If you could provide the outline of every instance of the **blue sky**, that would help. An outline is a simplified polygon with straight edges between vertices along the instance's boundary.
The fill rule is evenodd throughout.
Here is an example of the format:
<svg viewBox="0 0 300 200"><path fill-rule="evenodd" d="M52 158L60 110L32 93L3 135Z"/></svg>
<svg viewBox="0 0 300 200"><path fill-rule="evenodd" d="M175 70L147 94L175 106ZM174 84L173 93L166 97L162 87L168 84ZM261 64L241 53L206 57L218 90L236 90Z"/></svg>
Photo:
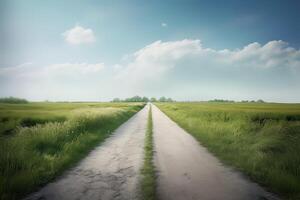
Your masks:
<svg viewBox="0 0 300 200"><path fill-rule="evenodd" d="M165 1L65 1L1 0L0 55L0 96L17 96L35 100L108 100L114 97L123 97L134 95L160 96L165 95L181 100L205 100L213 98L221 98L241 100L262 98L269 101L300 102L300 83L298 76L300 72L300 35L300 1L225 1L185 1L181 0Z"/></svg>

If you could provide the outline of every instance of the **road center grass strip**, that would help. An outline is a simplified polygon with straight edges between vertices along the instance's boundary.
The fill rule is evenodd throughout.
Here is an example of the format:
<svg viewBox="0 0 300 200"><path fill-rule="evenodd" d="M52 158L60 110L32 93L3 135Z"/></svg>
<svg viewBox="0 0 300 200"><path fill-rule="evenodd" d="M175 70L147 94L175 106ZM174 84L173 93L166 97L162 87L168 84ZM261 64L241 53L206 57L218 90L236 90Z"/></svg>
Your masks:
<svg viewBox="0 0 300 200"><path fill-rule="evenodd" d="M66 114L66 120L61 122L49 122L27 127L18 126L15 130L15 134L9 137L0 138L0 200L6 200L20 199L30 192L52 180L66 169L73 165L85 156L91 150L111 134L114 130L142 108L144 104L112 104L85 106L84 104L74 105L75 110L68 110L63 112L74 114ZM51 104L51 107L61 106L61 104L57 105ZM72 105L66 104L66 108ZM33 110L29 108L29 113ZM31 116L23 115L27 118Z"/></svg>
<svg viewBox="0 0 300 200"><path fill-rule="evenodd" d="M193 136L212 153L213 153L225 163L233 166L242 171L255 181L265 186L272 191L280 195L284 198L293 200L300 199L300 158L299 154L300 150L300 104L234 103L206 103L157 103L156 105L173 120Z"/></svg>
<svg viewBox="0 0 300 200"><path fill-rule="evenodd" d="M152 109L150 105L150 107L148 117L147 128L145 140L144 151L145 153L144 162L143 166L141 170L142 178L141 182L142 198L144 200L154 200L155 198L155 190L156 186L155 179L155 168L153 162L153 130L152 113Z"/></svg>

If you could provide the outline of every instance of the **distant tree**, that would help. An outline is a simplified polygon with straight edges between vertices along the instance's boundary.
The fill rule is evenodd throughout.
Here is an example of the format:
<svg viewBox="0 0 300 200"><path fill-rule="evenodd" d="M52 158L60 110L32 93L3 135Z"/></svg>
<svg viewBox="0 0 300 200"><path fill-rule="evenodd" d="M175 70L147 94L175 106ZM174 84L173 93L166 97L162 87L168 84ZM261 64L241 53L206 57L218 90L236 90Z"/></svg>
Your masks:
<svg viewBox="0 0 300 200"><path fill-rule="evenodd" d="M209 102L224 102L225 103L226 102L231 103L235 102L233 100L229 100L219 99L215 99L213 100L209 100Z"/></svg>
<svg viewBox="0 0 300 200"><path fill-rule="evenodd" d="M173 102L174 100L170 98L162 97L158 99L160 100L157 100L157 99L153 97L150 99L147 97L146 96L142 97L138 96L134 96L134 97L127 98L123 100L118 98L115 98L111 101L114 102L150 102L148 101L155 102L159 101L162 102Z"/></svg>
<svg viewBox="0 0 300 200"><path fill-rule="evenodd" d="M153 97L149 100L152 102L156 102L157 101L156 98Z"/></svg>
<svg viewBox="0 0 300 200"><path fill-rule="evenodd" d="M122 101L118 98L115 98L111 101L114 102L120 102Z"/></svg>
<svg viewBox="0 0 300 200"><path fill-rule="evenodd" d="M256 101L258 102L256 103L264 103L266 102L261 99L260 99Z"/></svg>
<svg viewBox="0 0 300 200"><path fill-rule="evenodd" d="M135 96L131 99L133 99L133 102L142 102L142 97L139 96Z"/></svg>
<svg viewBox="0 0 300 200"><path fill-rule="evenodd" d="M149 99L147 97L143 97L143 98L139 96L133 96L135 97L127 98L123 101L128 102L141 102L145 101L145 102Z"/></svg>
<svg viewBox="0 0 300 200"><path fill-rule="evenodd" d="M166 101L169 102L173 102L173 99L169 98L168 97Z"/></svg>
<svg viewBox="0 0 300 200"><path fill-rule="evenodd" d="M161 102L166 102L167 99L163 96L164 97L160 97L159 100Z"/></svg>
<svg viewBox="0 0 300 200"><path fill-rule="evenodd" d="M148 102L150 100L148 98L144 96L142 99L143 102Z"/></svg>

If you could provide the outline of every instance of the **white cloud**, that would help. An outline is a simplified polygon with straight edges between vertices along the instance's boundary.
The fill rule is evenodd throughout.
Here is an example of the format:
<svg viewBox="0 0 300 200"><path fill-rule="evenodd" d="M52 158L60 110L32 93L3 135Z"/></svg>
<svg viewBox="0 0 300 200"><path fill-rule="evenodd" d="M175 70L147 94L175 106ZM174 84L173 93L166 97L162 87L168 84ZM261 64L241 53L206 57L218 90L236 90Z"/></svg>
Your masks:
<svg viewBox="0 0 300 200"><path fill-rule="evenodd" d="M276 41L271 41L264 45L262 45L256 42L248 45L243 48L243 49L231 52L229 57L232 63L236 63L245 66L257 67L266 68L300 68L299 62L300 60L300 51L294 48L288 46L288 43L287 43L280 40Z"/></svg>
<svg viewBox="0 0 300 200"><path fill-rule="evenodd" d="M300 70L300 50L291 47L286 43L282 41L271 41L264 45L262 45L256 42L248 45L241 49L233 50L224 49L222 50L217 50L203 47L200 40L192 40L184 39L186 40L167 42L157 41L133 53L132 60L126 67L123 67L124 70L129 70L131 74L134 71L141 71L141 73L149 69L149 73L170 69L176 66L184 68L188 71L188 68L214 68L212 67L222 68L227 67L227 69L236 67L243 68L241 67L248 68L284 68L288 70L292 68L296 68ZM180 65L182 61L197 64L199 65L188 66Z"/></svg>
<svg viewBox="0 0 300 200"><path fill-rule="evenodd" d="M78 25L76 25L76 26L71 29L70 29L66 31L62 34L64 37L65 41L69 43L69 44L76 45L94 43L96 40L94 33L92 29L86 29Z"/></svg>
<svg viewBox="0 0 300 200"><path fill-rule="evenodd" d="M162 22L161 25L163 27L167 27L169 25L166 23Z"/></svg>
<svg viewBox="0 0 300 200"><path fill-rule="evenodd" d="M247 92L256 88L257 92L252 92L258 94L260 90L264 90L260 95L266 95L277 90L291 89L300 91L300 79L296 77L300 76L300 50L291 47L286 43L282 41L271 41L263 45L255 42L246 46L241 49L231 50L226 49L220 50L204 48L199 40L190 40L186 39L184 40L167 42L157 41L143 48L132 54L131 61L123 65L116 74L116 78L118 83L129 90L140 92L147 91L159 91L163 95L169 94L177 95L179 98L192 96L196 94L201 95L211 94L210 98L214 98L221 94L226 94L231 98L239 96L247 95Z"/></svg>
<svg viewBox="0 0 300 200"><path fill-rule="evenodd" d="M148 81L146 79L157 78L163 73L174 66L175 63L181 58L188 55L192 55L199 50L200 46L200 40L181 40L183 41L169 42L165 42L157 41L139 50L132 55L133 60L123 67L118 67L121 69L117 75L117 77L123 77L127 80L127 76L131 76L128 80L132 81L135 85L139 82Z"/></svg>

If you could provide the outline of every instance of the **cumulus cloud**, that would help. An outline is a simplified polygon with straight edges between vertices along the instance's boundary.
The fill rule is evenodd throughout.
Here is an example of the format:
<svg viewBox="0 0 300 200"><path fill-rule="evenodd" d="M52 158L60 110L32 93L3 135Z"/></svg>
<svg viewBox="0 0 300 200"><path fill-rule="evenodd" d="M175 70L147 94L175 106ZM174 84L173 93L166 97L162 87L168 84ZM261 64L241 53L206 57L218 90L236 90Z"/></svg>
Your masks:
<svg viewBox="0 0 300 200"><path fill-rule="evenodd" d="M66 42L67 42L72 45L76 45L94 43L96 40L93 30L88 28L87 29L78 25L76 25L76 26L66 31L62 34Z"/></svg>
<svg viewBox="0 0 300 200"><path fill-rule="evenodd" d="M237 63L244 66L248 66L266 68L300 68L299 62L300 60L300 51L294 48L288 46L288 43L279 40L277 41L271 41L264 45L262 45L256 42L248 45L243 48L243 49L231 52L229 50L229 58L232 63Z"/></svg>
<svg viewBox="0 0 300 200"><path fill-rule="evenodd" d="M190 40L186 39L184 40L167 42L157 41L135 52L131 55L132 60L121 67L116 75L117 80L124 82L123 86L140 92L150 90L158 90L162 92L170 92L169 96L175 93L180 98L184 96L200 96L206 93L211 93L211 98L227 93L230 97L238 96L242 96L253 89L269 91L275 91L278 89L290 89L293 87L299 90L300 82L296 75L300 75L300 51L289 46L286 42L280 41L271 41L263 45L256 42L248 45L240 49L232 50L227 49L219 50L203 47L200 40Z"/></svg>
<svg viewBox="0 0 300 200"><path fill-rule="evenodd" d="M225 68L229 70L234 67L244 68L259 68L263 69L268 68L284 68L287 70L294 68L300 69L299 60L300 62L300 50L290 47L287 43L280 40L278 41L271 41L264 45L262 45L256 42L248 45L241 49L231 50L225 49L221 50L217 50L203 47L200 40L192 40L184 39L186 40L167 42L157 41L133 53L131 62L124 67L122 69L131 73L135 73L136 71L140 71L140 73L144 73L144 71L149 69L149 73L156 73L159 71L165 71L175 67L175 66L185 68L187 72L189 68L211 68L215 67L220 68ZM193 65L184 65L183 61L195 64Z"/></svg>
<svg viewBox="0 0 300 200"><path fill-rule="evenodd" d="M195 52L198 52L199 48L201 48L199 40L181 40L183 41L167 42L157 41L135 52L131 57L133 60L122 67L119 66L119 70L116 75L117 79L123 79L127 82L141 86L146 82L150 81L154 81L160 77L166 72L172 68L177 61L186 56L195 54Z"/></svg>

